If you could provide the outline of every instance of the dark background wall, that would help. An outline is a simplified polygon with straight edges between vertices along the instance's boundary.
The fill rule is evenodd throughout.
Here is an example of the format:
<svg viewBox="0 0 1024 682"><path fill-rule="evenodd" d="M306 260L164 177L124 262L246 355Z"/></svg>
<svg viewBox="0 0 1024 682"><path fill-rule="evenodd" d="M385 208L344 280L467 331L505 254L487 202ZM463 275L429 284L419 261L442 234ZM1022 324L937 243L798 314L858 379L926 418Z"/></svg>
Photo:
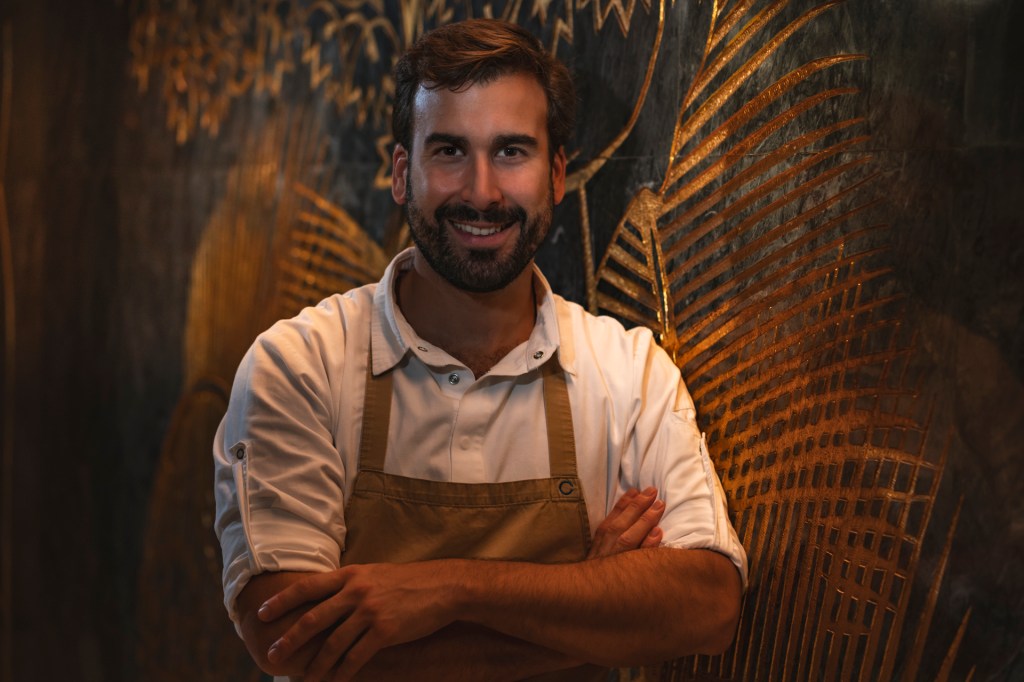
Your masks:
<svg viewBox="0 0 1024 682"><path fill-rule="evenodd" d="M221 38L202 63L241 53L256 22L231 31L217 17L249 3L193 3L108 1L8 0L0 7L3 104L0 114L0 211L3 320L2 638L0 680L196 679L165 662L198 658L206 670L245 670L236 648L213 652L196 643L231 636L209 577L217 572L208 530L205 436L223 405L224 384L251 337L301 296L280 294L290 272L279 261L300 211L330 213L309 192L343 211L334 222L363 228L374 243L357 242L369 263L401 242L401 219L376 181L387 93L371 92L390 62L358 57L359 108L332 106L328 87L287 71L256 84L230 83L172 67L196 59L189 26L216 25ZM866 169L836 183L871 179L864 225L884 225L886 286L906 303L886 321L911 332L914 361L927 375L909 392L926 407L930 449L942 462L914 583L916 596L937 591L933 618L922 596L905 604L908 622L931 621L921 665L900 656L894 673L918 679L1023 679L1024 433L1024 225L1024 78L1021 74L1024 6L1013 0L848 0L770 56L781 74L818 55L863 54L869 58L840 66L821 87L851 84L859 91L821 120L864 117L856 150ZM584 107L574 170L582 172L622 129L640 100L641 118L583 194L572 193L539 260L558 291L585 304L593 290L588 280L634 195L661 182L681 100L698 69L714 3L677 0L657 22L657 5L632 4L630 19L601 3L574 8L576 23L558 49L579 76ZM550 45L566 5L551 3L549 16L522 10ZM399 31L408 7L386 4L381 11ZM661 35L652 85L642 93L643 74ZM816 3L778 3L792 20ZM714 427L716 402L706 393L704 423ZM324 47L323 63L345 64L345 54ZM588 208L591 246L579 226L581 205ZM722 677L754 679L756 665ZM722 475L732 495L746 478ZM315 44L324 18L307 23ZM771 620L744 625L763 636ZM305 195L289 191L295 181L311 188ZM700 374L691 383L700 396L706 383ZM682 368L689 382L699 363ZM720 446L724 475L730 461Z"/></svg>

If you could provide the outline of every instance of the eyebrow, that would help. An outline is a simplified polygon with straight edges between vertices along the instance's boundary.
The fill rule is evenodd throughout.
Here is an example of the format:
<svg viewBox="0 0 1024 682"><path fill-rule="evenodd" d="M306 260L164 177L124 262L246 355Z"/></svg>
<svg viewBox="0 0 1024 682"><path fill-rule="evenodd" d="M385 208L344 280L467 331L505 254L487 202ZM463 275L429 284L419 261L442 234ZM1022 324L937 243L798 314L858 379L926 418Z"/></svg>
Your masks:
<svg viewBox="0 0 1024 682"><path fill-rule="evenodd" d="M508 146L523 146L533 148L539 148L539 141L536 137L526 134L505 134L497 136L495 140L495 147L500 148ZM468 145L468 140L466 137L457 135L439 132L435 132L428 135L424 142L425 146L437 144L449 145L464 148Z"/></svg>
<svg viewBox="0 0 1024 682"><path fill-rule="evenodd" d="M535 149L539 147L539 142L537 138L533 136L525 134L511 134L507 135L499 135L496 139L496 147L517 146L523 146Z"/></svg>
<svg viewBox="0 0 1024 682"><path fill-rule="evenodd" d="M439 133L435 132L428 135L424 142L425 146L436 144L450 145L460 147L465 147L468 141L466 137L443 133Z"/></svg>

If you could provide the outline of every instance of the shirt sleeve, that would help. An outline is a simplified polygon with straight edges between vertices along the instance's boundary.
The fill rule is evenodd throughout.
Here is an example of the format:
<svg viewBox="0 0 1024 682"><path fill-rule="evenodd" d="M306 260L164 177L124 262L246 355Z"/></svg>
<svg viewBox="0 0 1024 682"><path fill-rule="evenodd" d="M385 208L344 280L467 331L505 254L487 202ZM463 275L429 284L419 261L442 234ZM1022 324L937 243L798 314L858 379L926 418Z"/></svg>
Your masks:
<svg viewBox="0 0 1024 682"><path fill-rule="evenodd" d="M280 322L259 337L246 354L236 374L227 412L219 427L214 444L216 516L215 529L222 546L225 605L233 621L239 622L235 601L251 577L265 571L324 571L338 567L345 533L343 502L345 471L332 436L333 417L329 378L320 354L323 343L309 317L320 313L308 312L296 319Z"/></svg>
<svg viewBox="0 0 1024 682"><path fill-rule="evenodd" d="M663 531L663 546L714 550L730 558L739 572L745 588L747 581L747 556L729 519L723 488L709 456L704 436L698 429L694 404L677 368L664 351L652 341L648 347L639 346L637 360L638 374L636 384L638 392L634 444L638 457L637 479L642 487L654 484L667 505L660 526Z"/></svg>

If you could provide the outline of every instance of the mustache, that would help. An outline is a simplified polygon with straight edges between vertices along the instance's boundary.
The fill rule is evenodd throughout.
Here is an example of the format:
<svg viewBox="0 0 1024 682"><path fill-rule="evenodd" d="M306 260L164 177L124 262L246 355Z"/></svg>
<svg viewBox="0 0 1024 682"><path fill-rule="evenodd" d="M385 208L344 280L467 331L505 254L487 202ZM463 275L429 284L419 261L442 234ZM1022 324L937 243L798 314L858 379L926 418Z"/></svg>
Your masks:
<svg viewBox="0 0 1024 682"><path fill-rule="evenodd" d="M435 211L435 219L438 224L445 220L452 222L484 222L502 225L517 222L525 224L527 217L526 211L520 207L513 207L503 208L495 207L480 211L470 206L463 204L457 204L451 205L447 204L438 207Z"/></svg>

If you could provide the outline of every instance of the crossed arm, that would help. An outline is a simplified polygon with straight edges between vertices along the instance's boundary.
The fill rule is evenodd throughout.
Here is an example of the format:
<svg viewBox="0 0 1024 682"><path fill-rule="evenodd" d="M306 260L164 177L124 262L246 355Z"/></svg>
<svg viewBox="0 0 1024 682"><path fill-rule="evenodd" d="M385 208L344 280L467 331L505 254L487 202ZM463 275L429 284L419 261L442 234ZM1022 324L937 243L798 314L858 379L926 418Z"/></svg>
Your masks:
<svg viewBox="0 0 1024 682"><path fill-rule="evenodd" d="M632 491L623 497L599 528L588 561L557 565L452 559L404 564L357 565L319 574L266 573L251 580L238 600L243 638L263 670L276 674L305 675L307 680L350 680L361 671L378 679L413 666L419 679L429 672L446 678L456 664L464 678L514 679L591 662L608 666L652 663L691 653L718 653L730 644L738 615L740 579L730 560L712 551L659 548L660 534L657 524L663 509L648 495Z"/></svg>

